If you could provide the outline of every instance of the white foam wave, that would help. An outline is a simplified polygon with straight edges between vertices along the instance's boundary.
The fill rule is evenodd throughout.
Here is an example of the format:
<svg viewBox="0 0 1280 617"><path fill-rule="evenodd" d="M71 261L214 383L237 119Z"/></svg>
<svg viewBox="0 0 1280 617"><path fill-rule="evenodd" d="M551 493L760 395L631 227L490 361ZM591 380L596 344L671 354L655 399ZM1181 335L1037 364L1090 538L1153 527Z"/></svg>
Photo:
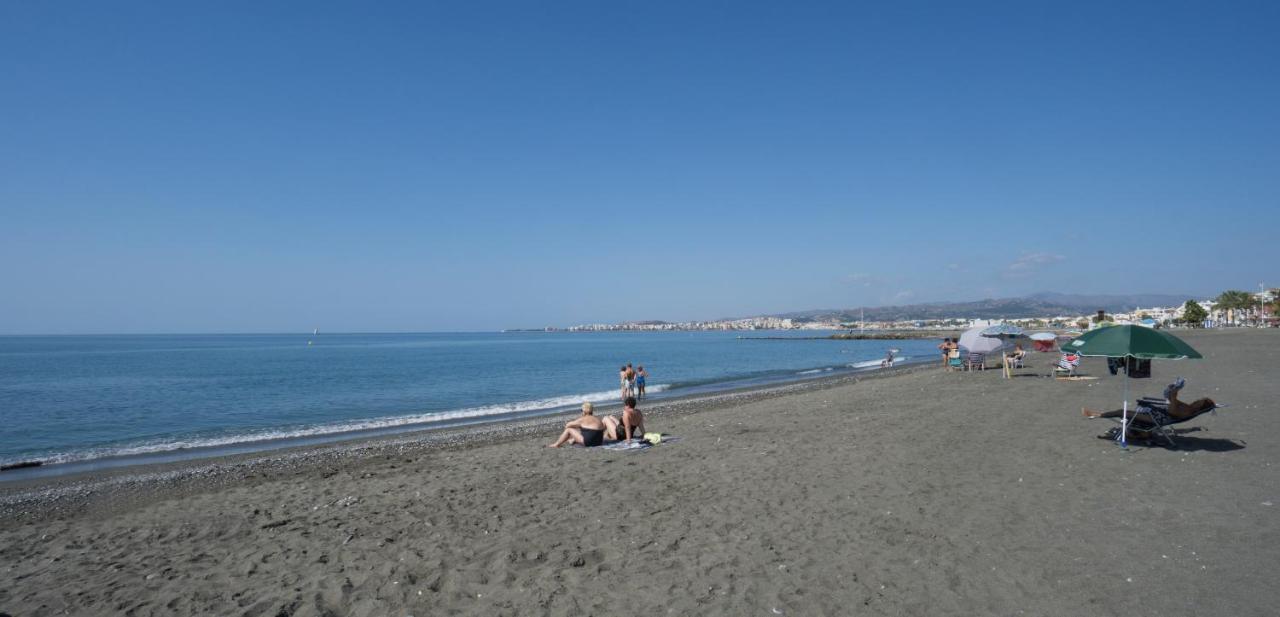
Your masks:
<svg viewBox="0 0 1280 617"><path fill-rule="evenodd" d="M835 369L828 367L826 368L813 369L801 371L796 373L796 375L807 375L816 374L833 371Z"/></svg>
<svg viewBox="0 0 1280 617"><path fill-rule="evenodd" d="M880 368L884 359L878 359L848 364L849 368L861 369L868 368ZM893 361L893 365L900 365L909 359L905 356L896 356Z"/></svg>
<svg viewBox="0 0 1280 617"><path fill-rule="evenodd" d="M88 449L70 453L61 453L37 458L47 464L72 462L111 457L153 454L188 449L241 445L275 440L323 436L343 433L400 427L426 423L481 418L488 416L553 409L578 405L584 402L600 402L617 400L618 390L593 392L446 411L383 417L287 429L269 429L212 437L199 437L184 439L170 439L132 444L125 446ZM647 393L663 392L669 388L669 384L654 384L646 388Z"/></svg>

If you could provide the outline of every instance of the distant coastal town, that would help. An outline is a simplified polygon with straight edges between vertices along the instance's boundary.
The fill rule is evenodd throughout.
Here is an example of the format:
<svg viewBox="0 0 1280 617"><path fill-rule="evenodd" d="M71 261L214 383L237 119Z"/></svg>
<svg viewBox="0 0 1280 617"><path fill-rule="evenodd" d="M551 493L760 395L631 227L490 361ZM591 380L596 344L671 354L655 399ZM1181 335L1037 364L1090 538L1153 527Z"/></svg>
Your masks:
<svg viewBox="0 0 1280 617"><path fill-rule="evenodd" d="M1092 322L1109 321L1119 324L1134 324L1152 327L1188 327L1209 328L1227 326L1280 326L1280 288L1270 288L1257 292L1227 291L1211 299L1189 299L1180 305L1140 307L1125 311L1111 312L1101 309L1070 314L993 317L977 317L961 315L924 319L843 319L830 316L800 317L765 316L729 319L671 322L657 320L591 324L506 331L587 332L674 331L839 330L885 331L936 330L951 330L1003 323L1009 323L1028 328L1087 329ZM849 317L852 311L844 311L841 316Z"/></svg>

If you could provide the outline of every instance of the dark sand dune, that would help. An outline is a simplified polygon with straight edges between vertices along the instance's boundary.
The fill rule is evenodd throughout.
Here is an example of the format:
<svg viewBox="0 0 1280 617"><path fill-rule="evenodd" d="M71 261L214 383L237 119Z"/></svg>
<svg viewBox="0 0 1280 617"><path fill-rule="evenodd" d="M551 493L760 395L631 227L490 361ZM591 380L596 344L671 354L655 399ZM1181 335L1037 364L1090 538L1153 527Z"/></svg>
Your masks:
<svg viewBox="0 0 1280 617"><path fill-rule="evenodd" d="M150 498L100 496L74 509L0 522L0 611L18 615L932 615L1276 615L1280 598L1274 579L1280 548L1280 332L1239 331L1189 334L1207 360L1156 364L1155 378L1133 392L1155 394L1178 373L1189 379L1183 398L1211 396L1233 407L1187 425L1179 449L1133 447L1127 453L1097 438L1111 423L1081 418L1080 408L1119 406L1119 379L1067 382L1029 376L1002 381L999 371L971 374L926 370L650 419L652 428L681 436L681 441L636 453L544 449L553 433L464 448L399 447L361 458L322 459L293 467L271 467L196 489L156 489ZM1047 373L1051 356L1039 353L1024 374ZM1104 363L1089 359L1083 369L1103 376Z"/></svg>

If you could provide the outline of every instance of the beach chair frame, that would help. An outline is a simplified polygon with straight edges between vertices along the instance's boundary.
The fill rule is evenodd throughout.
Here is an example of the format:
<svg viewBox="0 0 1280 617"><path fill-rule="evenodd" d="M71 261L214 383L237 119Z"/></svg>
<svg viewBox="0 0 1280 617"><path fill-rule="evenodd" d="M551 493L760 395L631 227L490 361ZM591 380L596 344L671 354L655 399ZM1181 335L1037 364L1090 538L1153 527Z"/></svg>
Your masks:
<svg viewBox="0 0 1280 617"><path fill-rule="evenodd" d="M1080 355L1075 355L1075 361L1068 360L1068 354L1063 353L1057 363L1052 366L1052 375L1056 376L1060 373L1065 373L1069 377L1076 377L1076 370L1080 363L1081 359Z"/></svg>
<svg viewBox="0 0 1280 617"><path fill-rule="evenodd" d="M985 370L985 364L986 354L975 352L971 352L967 354L965 365L965 371L981 370Z"/></svg>
<svg viewBox="0 0 1280 617"><path fill-rule="evenodd" d="M1164 439L1170 447L1177 448L1177 441L1173 438L1176 434L1175 425L1191 421L1205 415L1216 415L1217 410L1227 405L1221 404L1216 404L1208 410L1199 413L1189 418L1162 423L1153 415L1138 410L1144 407L1161 410L1167 413L1169 403L1167 399L1155 397L1143 397L1138 400L1138 405L1130 418L1129 431L1136 433L1147 433L1151 440ZM1134 427L1132 423L1134 416L1143 415L1153 425L1150 427ZM1120 423L1118 419L1111 418L1115 422Z"/></svg>

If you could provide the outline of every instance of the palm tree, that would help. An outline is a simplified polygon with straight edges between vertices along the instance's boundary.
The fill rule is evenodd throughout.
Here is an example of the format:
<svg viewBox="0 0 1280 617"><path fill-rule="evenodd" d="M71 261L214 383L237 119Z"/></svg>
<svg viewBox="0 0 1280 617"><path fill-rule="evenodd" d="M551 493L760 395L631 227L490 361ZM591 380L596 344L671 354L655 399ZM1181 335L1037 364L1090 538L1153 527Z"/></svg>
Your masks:
<svg viewBox="0 0 1280 617"><path fill-rule="evenodd" d="M1235 323L1237 313L1250 310L1255 307L1256 302L1252 294L1248 292L1239 290L1229 290L1221 293L1215 301L1215 307L1222 310L1228 311L1232 318L1230 322Z"/></svg>

